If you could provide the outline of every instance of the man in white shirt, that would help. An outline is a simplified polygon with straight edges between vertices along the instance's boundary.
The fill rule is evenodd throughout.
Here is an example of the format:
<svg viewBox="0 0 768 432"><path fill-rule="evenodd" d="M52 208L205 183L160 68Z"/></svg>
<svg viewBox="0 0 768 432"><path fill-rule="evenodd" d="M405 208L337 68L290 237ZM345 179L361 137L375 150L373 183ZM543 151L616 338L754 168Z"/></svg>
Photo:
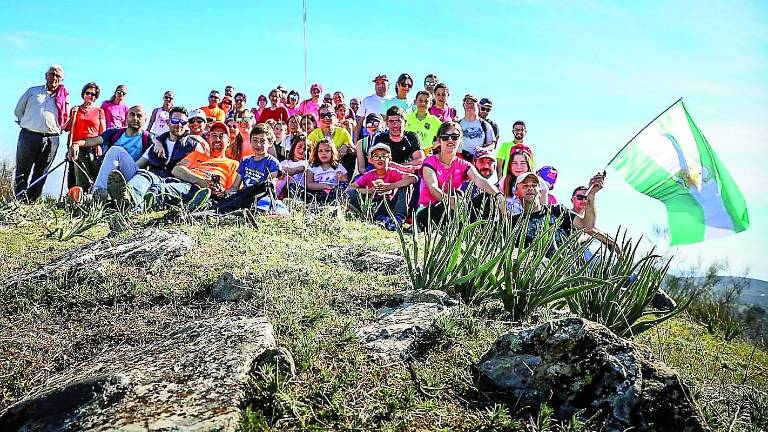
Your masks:
<svg viewBox="0 0 768 432"><path fill-rule="evenodd" d="M64 69L58 65L52 65L45 74L46 84L29 88L20 98L14 111L18 123L21 128L17 144L15 181L14 186L14 193L18 195L37 179L45 175L50 168L57 152L59 144L59 138L69 110L69 99L67 91L62 84L64 77ZM45 180L41 180L27 191L25 199L29 201L35 201L42 193Z"/></svg>
<svg viewBox="0 0 768 432"><path fill-rule="evenodd" d="M381 74L376 76L373 80L375 87L375 93L364 98L359 108L356 113L357 124L355 130L355 134L354 138L355 142L359 139L367 135L365 129L361 129L363 123L368 114L373 113L380 113L382 108L389 97L388 93L389 81L386 75Z"/></svg>

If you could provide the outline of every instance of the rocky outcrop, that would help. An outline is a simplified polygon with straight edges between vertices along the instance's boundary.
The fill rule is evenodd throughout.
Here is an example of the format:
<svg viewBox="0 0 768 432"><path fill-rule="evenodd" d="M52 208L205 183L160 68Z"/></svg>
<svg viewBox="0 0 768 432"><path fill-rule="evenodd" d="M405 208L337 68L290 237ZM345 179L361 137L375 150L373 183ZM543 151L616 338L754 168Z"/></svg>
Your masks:
<svg viewBox="0 0 768 432"><path fill-rule="evenodd" d="M264 318L219 317L181 325L174 329L160 342L141 348L127 347L105 352L87 364L72 368L48 381L44 386L0 414L0 431L17 431L87 430L92 431L122 430L139 431L235 431L238 425L245 386L254 362L275 345L271 324Z"/></svg>
<svg viewBox="0 0 768 432"><path fill-rule="evenodd" d="M380 272L386 274L390 274L397 273L403 270L405 266L405 262L403 256L373 251L371 251L352 258L352 268L358 271Z"/></svg>
<svg viewBox="0 0 768 432"><path fill-rule="evenodd" d="M230 272L223 272L217 279L211 287L211 297L218 300L225 301L234 301L243 299L248 297L250 293L245 283Z"/></svg>
<svg viewBox="0 0 768 432"><path fill-rule="evenodd" d="M193 245L193 240L188 235L182 233L165 231L153 228L149 228L132 235L116 240L109 238L101 239L72 250L68 252L61 257L30 272L11 277L7 284L9 286L31 282L63 274L75 275L80 271L91 273L92 267L101 265L106 262L119 262L131 265L146 265L163 258L174 258L185 254L190 251Z"/></svg>
<svg viewBox="0 0 768 432"><path fill-rule="evenodd" d="M448 311L448 307L435 303L406 303L394 308L383 307L379 311L379 316L377 320L359 329L358 334L373 357L385 362L398 360L402 354L408 352L428 331L438 317Z"/></svg>
<svg viewBox="0 0 768 432"><path fill-rule="evenodd" d="M498 339L491 350L482 357L478 366L478 387L534 408L545 402L553 408L556 416L566 420L581 410L586 418L596 414L604 429L614 431L632 430L651 432L671 431L678 432L709 431L707 426L688 391L676 373L661 363L653 360L651 354L647 349L617 336L604 326L579 318L568 318L550 322L531 329L506 334Z"/></svg>

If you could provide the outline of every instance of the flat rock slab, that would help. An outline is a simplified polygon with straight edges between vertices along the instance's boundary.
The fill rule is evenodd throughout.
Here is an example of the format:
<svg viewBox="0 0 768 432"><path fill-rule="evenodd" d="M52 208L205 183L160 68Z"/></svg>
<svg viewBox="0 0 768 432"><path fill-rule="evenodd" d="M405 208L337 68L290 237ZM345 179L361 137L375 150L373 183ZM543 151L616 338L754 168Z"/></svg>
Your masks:
<svg viewBox="0 0 768 432"><path fill-rule="evenodd" d="M165 231L154 228L149 228L132 235L116 240L108 238L97 240L68 252L61 257L48 263L33 271L12 277L5 285L9 286L31 282L64 273L70 273L80 271L87 271L95 265L99 265L105 262L121 262L133 265L146 265L163 258L175 258L183 255L190 251L194 243L191 237L182 233Z"/></svg>
<svg viewBox="0 0 768 432"><path fill-rule="evenodd" d="M372 356L383 361L393 361L397 360L426 334L437 318L448 311L448 307L434 303L417 303L411 304L407 303L395 308L381 308L379 319L364 327L360 328L357 332Z"/></svg>
<svg viewBox="0 0 768 432"><path fill-rule="evenodd" d="M522 406L537 407L544 402L550 405L558 418L567 419L576 414L594 418L601 423L599 430L619 431L630 430L641 432L703 432L709 429L685 385L674 371L662 363L654 361L648 349L621 338L602 325L579 318L568 318L552 321L533 328L508 333L500 337L493 346L480 360L478 367L478 387L502 395Z"/></svg>
<svg viewBox="0 0 768 432"><path fill-rule="evenodd" d="M0 431L52 431L57 430L114 431L236 431L245 388L253 362L266 350L275 348L272 325L264 318L218 317L193 322L171 329L164 340L139 349L128 347L106 352L88 363L74 367L55 377L24 399L0 413Z"/></svg>

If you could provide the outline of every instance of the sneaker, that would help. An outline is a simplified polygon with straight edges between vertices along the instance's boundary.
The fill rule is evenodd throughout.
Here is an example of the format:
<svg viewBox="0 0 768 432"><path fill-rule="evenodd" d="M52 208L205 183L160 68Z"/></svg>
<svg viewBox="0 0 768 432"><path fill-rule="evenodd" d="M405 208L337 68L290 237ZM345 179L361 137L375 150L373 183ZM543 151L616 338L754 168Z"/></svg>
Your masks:
<svg viewBox="0 0 768 432"><path fill-rule="evenodd" d="M209 201L211 194L211 190L208 188L202 188L197 191L193 196L186 204L186 208L189 213L192 213L203 208Z"/></svg>
<svg viewBox="0 0 768 432"><path fill-rule="evenodd" d="M385 228L390 231L395 231L399 228L398 227L402 225L403 219L401 216L395 216L394 220L393 218L388 218L388 220L385 224Z"/></svg>
<svg viewBox="0 0 768 432"><path fill-rule="evenodd" d="M128 189L127 182L125 178L121 172L117 170L114 170L109 173L107 184L107 191L109 196L115 203L118 209L126 209L134 207L133 197Z"/></svg>
<svg viewBox="0 0 768 432"><path fill-rule="evenodd" d="M387 222L391 220L388 216L384 215L378 215L374 217L374 223L378 223L386 226Z"/></svg>
<svg viewBox="0 0 768 432"><path fill-rule="evenodd" d="M92 199L95 201L104 203L108 201L109 201L110 198L107 190L99 188L94 190L92 195Z"/></svg>

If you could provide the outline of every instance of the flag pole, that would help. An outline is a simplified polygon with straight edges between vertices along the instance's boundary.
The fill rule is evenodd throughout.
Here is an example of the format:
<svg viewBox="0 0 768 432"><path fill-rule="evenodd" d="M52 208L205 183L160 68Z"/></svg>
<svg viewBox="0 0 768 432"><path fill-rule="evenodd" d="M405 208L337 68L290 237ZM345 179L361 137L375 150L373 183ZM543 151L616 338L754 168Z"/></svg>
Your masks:
<svg viewBox="0 0 768 432"><path fill-rule="evenodd" d="M634 139L641 133L650 125L654 122L662 115L683 99L681 96L678 100L677 100L667 108L660 113L649 122L628 141L611 159L606 165L604 171Z"/></svg>

